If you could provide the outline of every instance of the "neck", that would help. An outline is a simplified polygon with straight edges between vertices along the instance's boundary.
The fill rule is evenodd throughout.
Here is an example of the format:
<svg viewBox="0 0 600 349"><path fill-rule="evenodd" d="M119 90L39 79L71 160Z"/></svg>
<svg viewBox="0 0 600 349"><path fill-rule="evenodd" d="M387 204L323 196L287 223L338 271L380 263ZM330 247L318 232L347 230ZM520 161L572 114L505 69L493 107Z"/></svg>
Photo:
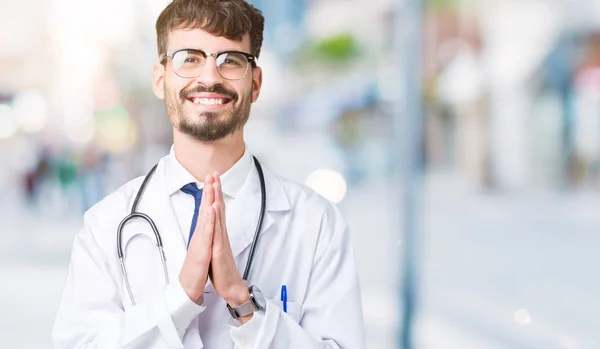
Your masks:
<svg viewBox="0 0 600 349"><path fill-rule="evenodd" d="M182 166L200 182L204 182L206 176L215 172L222 174L231 168L243 155L245 148L242 131L241 130L232 135L220 140L212 142L201 142L193 139L189 136L174 130L174 148L175 156Z"/></svg>

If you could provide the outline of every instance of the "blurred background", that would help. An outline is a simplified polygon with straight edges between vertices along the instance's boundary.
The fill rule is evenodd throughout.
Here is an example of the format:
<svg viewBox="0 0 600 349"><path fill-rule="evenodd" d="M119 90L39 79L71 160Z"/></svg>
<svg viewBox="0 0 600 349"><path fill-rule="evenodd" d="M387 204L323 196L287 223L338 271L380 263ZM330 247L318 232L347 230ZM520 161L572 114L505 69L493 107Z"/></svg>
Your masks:
<svg viewBox="0 0 600 349"><path fill-rule="evenodd" d="M262 96L254 106L246 130L247 146L272 170L314 188L340 207L351 223L361 284L369 349L401 348L401 338L410 338L410 348L600 348L600 253L600 35L600 0L423 0L420 11L410 10L417 0L253 0L266 16L265 44L259 62L265 72ZM150 71L157 58L154 23L166 0L107 0L94 2L73 0L0 0L0 281L0 337L5 348L51 348L50 332L66 276L72 239L81 224L83 212L109 192L134 177L145 173L169 148L173 139L163 102L155 98L150 87ZM407 135L414 137L413 148L397 149ZM398 155L408 149L417 161L407 162Z"/></svg>

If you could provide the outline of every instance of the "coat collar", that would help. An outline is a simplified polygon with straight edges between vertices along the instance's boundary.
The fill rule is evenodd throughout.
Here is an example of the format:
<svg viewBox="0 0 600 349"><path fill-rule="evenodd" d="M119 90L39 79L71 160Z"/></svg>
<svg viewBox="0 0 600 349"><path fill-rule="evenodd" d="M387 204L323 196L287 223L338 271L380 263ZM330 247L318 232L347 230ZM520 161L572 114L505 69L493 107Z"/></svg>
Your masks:
<svg viewBox="0 0 600 349"><path fill-rule="evenodd" d="M230 197L235 198L253 166L252 157L249 151L246 148L240 159L229 169L225 173L221 174L222 189L225 195ZM195 178L192 174L188 172L178 160L175 154L175 148L172 146L169 154L165 157L166 185L168 190L168 194L171 195L178 191L185 185L189 183L196 183L198 188L203 188L203 182Z"/></svg>

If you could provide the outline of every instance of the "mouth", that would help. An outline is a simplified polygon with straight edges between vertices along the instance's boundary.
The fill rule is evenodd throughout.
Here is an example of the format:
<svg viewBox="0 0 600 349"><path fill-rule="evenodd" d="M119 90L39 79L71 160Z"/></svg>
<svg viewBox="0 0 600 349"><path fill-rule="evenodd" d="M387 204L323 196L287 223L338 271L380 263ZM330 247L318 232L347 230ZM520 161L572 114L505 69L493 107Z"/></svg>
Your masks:
<svg viewBox="0 0 600 349"><path fill-rule="evenodd" d="M217 108L225 106L232 102L232 98L224 96L189 96L185 98L191 103L195 105L206 107Z"/></svg>

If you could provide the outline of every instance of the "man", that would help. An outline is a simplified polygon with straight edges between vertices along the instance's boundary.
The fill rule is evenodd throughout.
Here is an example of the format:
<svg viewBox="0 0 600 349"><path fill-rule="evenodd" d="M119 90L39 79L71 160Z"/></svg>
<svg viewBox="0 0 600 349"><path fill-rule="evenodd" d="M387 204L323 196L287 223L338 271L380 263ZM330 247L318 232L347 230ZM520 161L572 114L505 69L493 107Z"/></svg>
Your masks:
<svg viewBox="0 0 600 349"><path fill-rule="evenodd" d="M250 105L258 98L262 82L262 70L257 64L263 37L264 18L259 11L243 0L174 0L159 16L156 26L160 60L154 67L152 77L154 94L165 102L168 115L173 126L174 143L169 155L161 159L152 173L127 183L90 209L84 217L84 226L74 239L68 279L55 322L53 337L56 348L329 348L365 348L360 296L351 241L346 221L334 206L310 190L264 170L265 214L261 213L261 170L245 147L242 129L249 117ZM138 217L122 224L121 220L132 211L142 213L154 220L156 232L149 222ZM257 242L253 247L258 217L263 217ZM242 275L252 254L252 263L245 281Z"/></svg>

